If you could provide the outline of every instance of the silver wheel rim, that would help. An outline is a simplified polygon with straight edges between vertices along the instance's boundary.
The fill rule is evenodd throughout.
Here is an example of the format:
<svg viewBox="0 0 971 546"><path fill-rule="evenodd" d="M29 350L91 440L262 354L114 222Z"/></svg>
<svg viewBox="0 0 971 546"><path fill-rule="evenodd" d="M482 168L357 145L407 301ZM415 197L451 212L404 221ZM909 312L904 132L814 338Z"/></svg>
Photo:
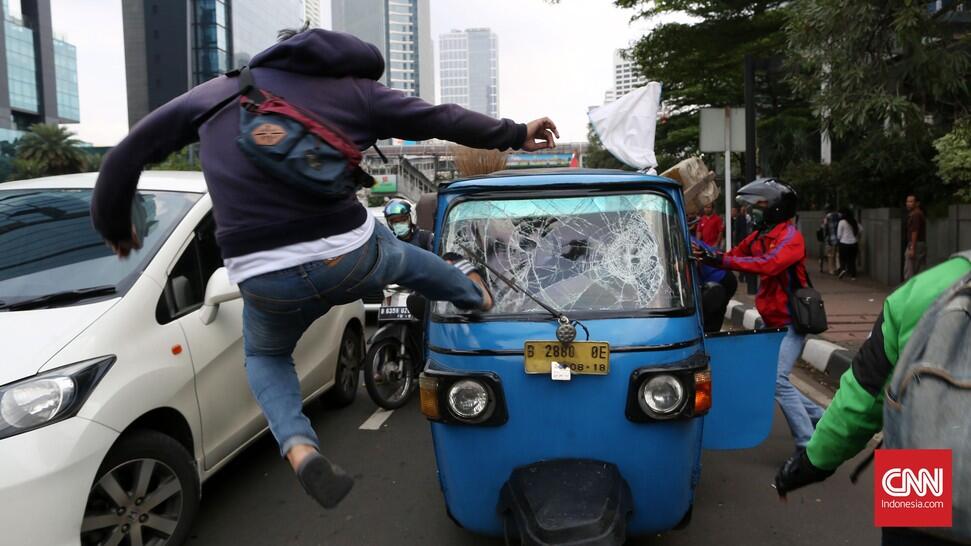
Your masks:
<svg viewBox="0 0 971 546"><path fill-rule="evenodd" d="M374 385L383 399L393 404L398 402L409 392L412 380L411 373L404 369L405 367L399 360L398 348L395 344L387 343L375 355L376 365L374 369L376 373L373 379ZM389 377L389 368L393 368L392 377Z"/></svg>
<svg viewBox="0 0 971 546"><path fill-rule="evenodd" d="M344 337L341 348L341 352L339 356L340 362L339 376L338 380L343 392L349 393L355 389L356 374L358 373L358 365L360 360L358 357L358 349L359 345L354 338L354 335Z"/></svg>
<svg viewBox="0 0 971 546"><path fill-rule="evenodd" d="M113 468L94 484L89 494L81 529L81 543L85 546L164 546L175 532L181 517L183 502L183 488L173 470L167 465L157 459L133 459Z"/></svg>

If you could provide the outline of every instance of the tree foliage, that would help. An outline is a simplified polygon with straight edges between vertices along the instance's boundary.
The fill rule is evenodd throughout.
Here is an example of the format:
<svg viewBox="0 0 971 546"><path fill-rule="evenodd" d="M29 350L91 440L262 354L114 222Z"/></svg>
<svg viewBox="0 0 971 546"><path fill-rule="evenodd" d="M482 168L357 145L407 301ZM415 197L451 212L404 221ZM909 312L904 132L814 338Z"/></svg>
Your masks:
<svg viewBox="0 0 971 546"><path fill-rule="evenodd" d="M73 138L73 133L60 126L47 124L35 124L17 141L14 165L15 176L19 178L29 178L83 172L87 162L85 155L79 148L80 141Z"/></svg>
<svg viewBox="0 0 971 546"><path fill-rule="evenodd" d="M619 169L632 170L631 168L617 159L608 151L604 148L601 140L591 124L588 123L588 147L583 159L583 166L586 168L598 168Z"/></svg>
<svg viewBox="0 0 971 546"><path fill-rule="evenodd" d="M960 199L966 202L971 202L971 118L966 118L956 123L952 131L934 142L934 147L938 153L935 159L939 175L945 183L955 189L955 195Z"/></svg>

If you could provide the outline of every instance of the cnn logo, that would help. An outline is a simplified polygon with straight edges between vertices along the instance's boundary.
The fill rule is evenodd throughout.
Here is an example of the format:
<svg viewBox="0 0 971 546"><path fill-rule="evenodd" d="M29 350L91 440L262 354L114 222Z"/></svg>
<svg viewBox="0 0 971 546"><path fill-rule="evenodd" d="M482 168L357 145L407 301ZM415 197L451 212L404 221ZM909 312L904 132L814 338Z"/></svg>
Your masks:
<svg viewBox="0 0 971 546"><path fill-rule="evenodd" d="M874 481L875 525L881 527L950 527L952 523L952 498L951 487L952 455L950 450L924 450L920 449L900 450L881 449L876 451Z"/></svg>

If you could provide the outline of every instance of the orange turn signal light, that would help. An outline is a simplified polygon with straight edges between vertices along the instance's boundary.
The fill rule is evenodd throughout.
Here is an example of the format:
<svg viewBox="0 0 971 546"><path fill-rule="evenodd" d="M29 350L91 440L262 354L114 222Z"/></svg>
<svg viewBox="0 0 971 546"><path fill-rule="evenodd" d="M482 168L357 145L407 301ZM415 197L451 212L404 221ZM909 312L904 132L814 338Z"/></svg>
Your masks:
<svg viewBox="0 0 971 546"><path fill-rule="evenodd" d="M422 413L429 419L436 420L441 420L441 414L439 406L438 387L439 380L436 378L423 375L419 377L419 385L421 408Z"/></svg>
<svg viewBox="0 0 971 546"><path fill-rule="evenodd" d="M712 403L712 392L711 373L709 369L704 371L699 371L694 373L694 389L695 393L694 400L694 416L705 415L711 409Z"/></svg>

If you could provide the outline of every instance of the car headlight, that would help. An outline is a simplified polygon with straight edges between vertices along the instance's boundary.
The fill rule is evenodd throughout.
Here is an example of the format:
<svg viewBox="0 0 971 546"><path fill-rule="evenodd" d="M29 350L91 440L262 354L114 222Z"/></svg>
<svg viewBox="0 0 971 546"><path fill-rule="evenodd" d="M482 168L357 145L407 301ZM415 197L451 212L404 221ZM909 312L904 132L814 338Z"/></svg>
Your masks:
<svg viewBox="0 0 971 546"><path fill-rule="evenodd" d="M666 415L678 410L685 399L684 395L685 389L679 380L675 376L665 374L656 376L642 384L638 397L643 409L659 415Z"/></svg>
<svg viewBox="0 0 971 546"><path fill-rule="evenodd" d="M458 418L471 421L483 418L490 406L491 396L487 387L482 382L467 379L459 381L452 385L448 392L447 398L450 410Z"/></svg>
<svg viewBox="0 0 971 546"><path fill-rule="evenodd" d="M113 355L89 360L55 369L17 382L0 387L0 439L12 436L72 417L78 412L94 388L116 359Z"/></svg>

